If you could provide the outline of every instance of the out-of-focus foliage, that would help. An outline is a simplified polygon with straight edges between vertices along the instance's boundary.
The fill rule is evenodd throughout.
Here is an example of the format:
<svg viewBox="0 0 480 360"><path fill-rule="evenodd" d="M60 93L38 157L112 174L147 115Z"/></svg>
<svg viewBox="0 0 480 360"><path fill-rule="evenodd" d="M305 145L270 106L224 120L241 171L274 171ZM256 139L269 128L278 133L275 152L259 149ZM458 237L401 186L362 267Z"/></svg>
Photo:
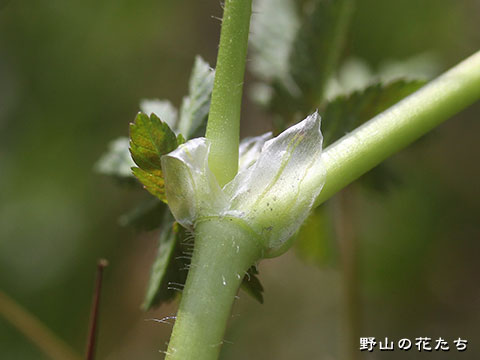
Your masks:
<svg viewBox="0 0 480 360"><path fill-rule="evenodd" d="M135 164L132 159L129 149L129 139L126 137L120 137L110 142L108 151L99 159L95 166L95 170L99 172L122 180L133 178L132 168Z"/></svg>
<svg viewBox="0 0 480 360"><path fill-rule="evenodd" d="M345 38L353 2L349 0L328 1L313 0L302 6L291 0L283 0L279 3L269 0L259 0L257 12L252 20L252 32L251 41L253 53L252 69L264 83L257 86L255 96L270 110L279 115L278 121L282 121L282 129L294 118L299 121L321 104L327 83L339 59Z"/></svg>
<svg viewBox="0 0 480 360"><path fill-rule="evenodd" d="M346 134L388 108L415 91L425 84L425 81L415 80L407 81L402 79L386 83L375 83L361 90L356 91L346 95L340 95L333 99L327 102L322 110L322 123L325 146L325 148Z"/></svg>
<svg viewBox="0 0 480 360"><path fill-rule="evenodd" d="M300 107L304 112L321 103L326 85L338 62L344 43L354 2L350 0L339 0L335 1L313 0L309 4L313 9L304 17L290 53L290 72L293 80L300 92L296 97L296 102L304 105Z"/></svg>
<svg viewBox="0 0 480 360"><path fill-rule="evenodd" d="M353 130L384 110L396 103L422 86L425 82L417 80L406 81L398 80L386 84L378 83L368 86L362 90L358 90L347 95L340 95L326 103L322 113L322 123L325 147L330 145L348 132ZM335 232L332 227L333 216L328 210L328 204L314 210L308 221L302 228L297 237L296 244L300 255L307 260L315 262L320 265L331 265L335 262L334 257L336 251L331 249L336 247L337 242ZM395 184L399 175L388 166L388 162L384 162L365 175L360 179L361 183L377 191L385 193L391 184Z"/></svg>
<svg viewBox="0 0 480 360"><path fill-rule="evenodd" d="M326 99L331 100L340 95L347 95L353 92L360 91L371 85L379 83L386 84L402 79L406 81L429 81L439 74L441 66L438 57L432 54L426 53L422 53L400 61L386 60L380 64L379 68L376 72L370 67L366 61L355 57L346 59L339 67L332 78L331 77L327 86L325 95Z"/></svg>
<svg viewBox="0 0 480 360"><path fill-rule="evenodd" d="M251 66L251 70L261 79L265 81L272 81L276 79L287 84L290 81L288 77L289 69L289 59L293 42L294 42L300 23L299 17L295 2L288 0L260 0L253 3L254 8L251 23L250 45L253 52Z"/></svg>
<svg viewBox="0 0 480 360"><path fill-rule="evenodd" d="M298 121L297 115L316 107L320 109L325 147L421 87L429 76L435 72L435 63L426 56L415 58L403 64L390 63L375 75L363 61L353 59L343 64L339 71L334 71L341 52L353 3L349 1L311 1L299 9L295 9L295 1L284 1L277 8L269 0L260 0L258 12L252 21L253 35L251 40L253 53L252 68L263 83L255 88L254 94L259 95L261 103L275 115L275 132L281 132L292 122ZM297 240L303 254L310 252L318 255L318 263L325 263L325 254L317 251L319 247L324 248L337 242L321 231L322 236L312 236L313 231L318 230L318 224L310 220L308 225L304 226ZM388 187L377 184L393 184L397 176L383 164L363 178L366 185L374 186L377 190L384 190ZM262 73L268 58L273 58L272 45L275 41L258 30L265 29L272 37L276 35L280 48L277 61L272 63L271 71L279 71L275 74L268 71ZM291 19L284 33L278 34L274 31L276 23L271 13L276 13L280 21L287 18ZM325 218L324 209L316 209L313 216L319 221ZM259 94L259 89L266 91L266 97ZM304 14L302 20L298 19L302 9ZM294 25L300 20L301 26ZM315 256L304 256L309 259ZM329 235L335 237L334 232Z"/></svg>
<svg viewBox="0 0 480 360"><path fill-rule="evenodd" d="M203 136L205 130L207 117L209 110L214 78L214 71L201 57L197 56L193 68L189 83L189 95L183 98L178 126L178 131L187 139L197 136Z"/></svg>
<svg viewBox="0 0 480 360"><path fill-rule="evenodd" d="M140 101L140 110L144 113L149 116L152 114L154 114L164 122L167 124L170 129L175 130L177 123L178 117L178 113L177 109L173 106L171 102L167 100L151 99L144 99Z"/></svg>

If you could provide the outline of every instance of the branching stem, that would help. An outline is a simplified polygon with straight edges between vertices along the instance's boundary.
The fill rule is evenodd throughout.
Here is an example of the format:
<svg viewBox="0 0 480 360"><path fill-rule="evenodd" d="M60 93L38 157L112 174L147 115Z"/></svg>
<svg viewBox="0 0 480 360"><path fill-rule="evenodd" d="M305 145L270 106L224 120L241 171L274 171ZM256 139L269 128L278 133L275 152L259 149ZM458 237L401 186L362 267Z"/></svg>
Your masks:
<svg viewBox="0 0 480 360"><path fill-rule="evenodd" d="M213 360L217 358L233 302L245 272L253 264L261 258L260 242L243 226L232 219L216 218L196 223L196 234L195 247L191 266L185 286L176 322L167 352L166 360ZM417 139L450 117L480 98L480 51L472 56L404 100L371 120L327 148L322 155L327 174L326 183L314 205L318 205L388 157ZM251 0L226 0L215 81L206 136L213 143L208 164L222 186L237 174L238 159L239 127L240 109L251 5ZM310 173L305 186L318 186L322 181L322 168Z"/></svg>

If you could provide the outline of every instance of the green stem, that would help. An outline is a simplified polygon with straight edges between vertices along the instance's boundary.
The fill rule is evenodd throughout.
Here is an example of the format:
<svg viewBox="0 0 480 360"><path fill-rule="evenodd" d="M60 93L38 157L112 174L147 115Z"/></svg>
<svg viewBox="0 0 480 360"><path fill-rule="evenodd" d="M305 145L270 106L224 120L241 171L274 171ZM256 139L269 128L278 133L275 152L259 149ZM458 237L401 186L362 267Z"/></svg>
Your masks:
<svg viewBox="0 0 480 360"><path fill-rule="evenodd" d="M212 360L217 358L222 344L225 330L234 300L245 273L261 256L260 242L244 224L237 222L240 220L225 218L221 219L216 218L198 222L195 233L195 247L191 265L183 293L176 321L168 348L166 360Z"/></svg>
<svg viewBox="0 0 480 360"><path fill-rule="evenodd" d="M214 85L206 133L206 137L211 141L211 146L209 158L209 166L221 186L233 179L238 170L239 129L241 104L246 58L252 0L226 0L224 11Z"/></svg>
<svg viewBox="0 0 480 360"><path fill-rule="evenodd" d="M474 54L416 92L340 139L325 150L322 156L327 175L325 185L315 203L318 206L347 185L377 165L388 157L411 143L450 117L469 106L480 98L480 51ZM320 168L318 172L312 172L307 181L313 186L322 182ZM461 139L451 139L453 144Z"/></svg>
<svg viewBox="0 0 480 360"><path fill-rule="evenodd" d="M195 246L191 264L168 349L166 359L171 360L211 360L217 358L223 341L223 337L234 299L245 273L261 256L260 243L245 226L234 219L207 219L197 224L195 232ZM206 137L211 143L209 159L209 166L221 186L233 179L238 172L238 161L240 114L251 11L252 0L226 0L225 4L215 78L206 133Z"/></svg>

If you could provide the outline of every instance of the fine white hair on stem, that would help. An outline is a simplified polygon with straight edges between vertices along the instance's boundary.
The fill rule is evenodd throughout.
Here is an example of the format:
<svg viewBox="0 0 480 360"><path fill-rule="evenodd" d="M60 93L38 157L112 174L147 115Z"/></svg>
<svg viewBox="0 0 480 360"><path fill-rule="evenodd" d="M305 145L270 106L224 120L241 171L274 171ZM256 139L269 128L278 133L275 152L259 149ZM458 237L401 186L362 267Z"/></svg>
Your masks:
<svg viewBox="0 0 480 360"><path fill-rule="evenodd" d="M211 14L211 18L215 19L216 20L220 21L221 24L223 21L223 19L219 17L212 15Z"/></svg>
<svg viewBox="0 0 480 360"><path fill-rule="evenodd" d="M172 323L167 320L176 320L176 315L169 315L171 316L167 316L161 319L160 319L155 318L145 319L145 321L152 321L165 324L172 325L173 325Z"/></svg>
<svg viewBox="0 0 480 360"><path fill-rule="evenodd" d="M172 286L168 286L167 289L168 290L172 290L177 291L181 293L183 292L183 289L177 288Z"/></svg>
<svg viewBox="0 0 480 360"><path fill-rule="evenodd" d="M174 282L170 282L167 284L172 285L178 285L176 286L184 287L185 285L185 284Z"/></svg>

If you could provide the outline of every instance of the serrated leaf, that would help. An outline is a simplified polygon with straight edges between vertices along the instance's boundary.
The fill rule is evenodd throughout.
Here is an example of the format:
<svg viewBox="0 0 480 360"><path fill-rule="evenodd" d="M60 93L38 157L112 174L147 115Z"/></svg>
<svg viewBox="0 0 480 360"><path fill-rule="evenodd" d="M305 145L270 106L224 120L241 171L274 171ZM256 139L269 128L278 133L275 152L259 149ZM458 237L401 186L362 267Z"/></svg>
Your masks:
<svg viewBox="0 0 480 360"><path fill-rule="evenodd" d="M380 65L379 74L380 78L384 81L390 81L400 78L412 80L418 79L426 81L432 79L438 75L439 75L442 67L440 59L434 53L420 53L405 59L399 60L387 60Z"/></svg>
<svg viewBox="0 0 480 360"><path fill-rule="evenodd" d="M372 68L368 65L366 61L360 58L352 57L344 61L341 66L337 69L335 76L332 76L327 86L325 97L328 102L341 95L347 95L364 89L373 84L378 83L387 84L394 81L402 79L407 80L415 80L428 81L438 74L439 70L439 64L435 57L430 54L419 54L401 61L388 61L379 65L379 70L374 72Z"/></svg>
<svg viewBox="0 0 480 360"><path fill-rule="evenodd" d="M335 76L332 76L329 81L325 90L325 97L326 101L330 101L339 96L348 94L364 89L374 83L382 81L381 76L374 74L366 62L362 59L353 57L346 60L343 63L337 70Z"/></svg>
<svg viewBox="0 0 480 360"><path fill-rule="evenodd" d="M339 96L327 103L322 111L322 128L325 146L329 145L344 135L362 124L420 88L424 83L424 81L416 80L406 80L400 79L386 84L380 83L376 83L369 86L362 90L356 91L348 95L343 95Z"/></svg>
<svg viewBox="0 0 480 360"><path fill-rule="evenodd" d="M300 93L296 96L302 103L302 111L309 111L319 105L322 101L324 90L338 60L343 46L353 5L352 0L315 0L311 12L302 23L294 42L290 57L290 73Z"/></svg>
<svg viewBox="0 0 480 360"><path fill-rule="evenodd" d="M132 210L120 217L118 221L121 226L131 226L137 230L142 231L150 231L159 228L161 225L164 214L167 208L163 202L156 198L149 198L149 199L141 203Z"/></svg>
<svg viewBox="0 0 480 360"><path fill-rule="evenodd" d="M243 279L241 286L242 289L260 303L263 304L264 300L263 297L263 293L264 289L260 281L257 276L258 272L255 266L252 266L248 271L246 276Z"/></svg>
<svg viewBox="0 0 480 360"><path fill-rule="evenodd" d="M189 139L195 135L205 126L207 117L209 110L215 72L200 56L196 56L189 84L189 95L183 99L180 111L180 119L178 125L178 131L187 139Z"/></svg>
<svg viewBox="0 0 480 360"><path fill-rule="evenodd" d="M378 82L369 86L364 89L356 91L348 95L339 96L326 104L323 114L323 131L326 146L330 145L341 137L417 90L426 83L422 80L409 80L400 79L387 83ZM379 192L387 190L391 185L400 182L399 177L394 170L388 167L388 162L384 162L376 167L359 179L361 183Z"/></svg>
<svg viewBox="0 0 480 360"><path fill-rule="evenodd" d="M159 247L155 261L152 268L146 294L142 308L146 310L172 300L182 289L187 277L187 269L190 263L190 249L185 242L186 235L185 230L176 224L170 214L167 214L163 221L159 239Z"/></svg>
<svg viewBox="0 0 480 360"><path fill-rule="evenodd" d="M165 154L173 150L177 147L177 139L175 134L166 123L162 121L154 114L148 116L143 113L139 113L136 118L134 123L130 124L130 149L134 162L144 170L157 169L161 169L161 164L160 159L161 155Z"/></svg>
<svg viewBox="0 0 480 360"><path fill-rule="evenodd" d="M130 124L130 151L133 159L138 166L131 169L133 173L140 181L149 192L163 201L166 202L164 181L160 157L176 149L179 141L183 141L181 136L177 139L175 134L166 123L162 121L153 113L149 116L143 113L139 113L136 118L134 123Z"/></svg>
<svg viewBox="0 0 480 360"><path fill-rule="evenodd" d="M116 178L128 180L133 178L131 167L135 165L131 157L129 150L129 140L125 137L121 137L114 140L109 143L107 152L104 153L97 162L94 167L95 171L107 175L112 176Z"/></svg>
<svg viewBox="0 0 480 360"><path fill-rule="evenodd" d="M163 174L161 170L152 170L146 171L142 169L137 167L133 167L132 171L135 177L143 184L144 188L150 192L150 193L166 203L167 202L165 194L165 184Z"/></svg>

